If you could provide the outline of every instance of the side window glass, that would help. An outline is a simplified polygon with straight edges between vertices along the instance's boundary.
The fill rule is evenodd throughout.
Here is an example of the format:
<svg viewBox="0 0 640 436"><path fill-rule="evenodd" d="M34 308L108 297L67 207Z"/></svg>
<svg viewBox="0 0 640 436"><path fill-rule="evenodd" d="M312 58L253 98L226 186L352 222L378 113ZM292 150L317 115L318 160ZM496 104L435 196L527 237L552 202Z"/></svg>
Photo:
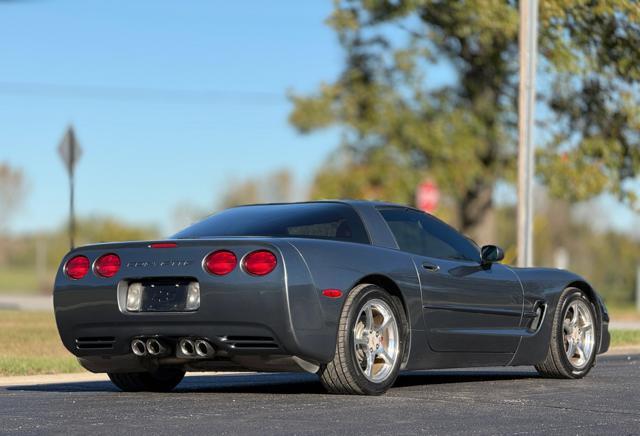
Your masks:
<svg viewBox="0 0 640 436"><path fill-rule="evenodd" d="M429 257L451 259L479 261L479 251L462 235L446 224L435 218L423 213L410 209L392 207L378 209L389 226L400 248L405 251Z"/></svg>
<svg viewBox="0 0 640 436"><path fill-rule="evenodd" d="M424 213L414 212L419 215L424 231L428 233L434 241L437 240L441 244L442 252L446 253L446 256L431 256L434 257L444 257L450 259L454 259L480 261L480 255L479 251L474 244L469 241L469 239L445 223L431 216Z"/></svg>

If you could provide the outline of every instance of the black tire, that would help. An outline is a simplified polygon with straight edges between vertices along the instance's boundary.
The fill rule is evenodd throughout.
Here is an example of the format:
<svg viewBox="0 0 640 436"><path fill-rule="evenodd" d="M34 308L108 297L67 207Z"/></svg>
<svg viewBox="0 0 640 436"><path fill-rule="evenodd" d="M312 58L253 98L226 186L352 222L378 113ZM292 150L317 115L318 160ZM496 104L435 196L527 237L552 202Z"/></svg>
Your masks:
<svg viewBox="0 0 640 436"><path fill-rule="evenodd" d="M321 367L319 373L322 384L328 392L335 394L380 395L386 392L393 384L397 377L404 357L405 349L407 343L408 323L400 298L391 295L381 288L370 284L362 284L355 287L349 294L344 304L339 323L335 355L332 361ZM367 379L359 365L354 347L354 336L353 331L361 311L366 303L376 299L381 300L390 308L395 318L398 331L397 355L393 365L389 364L390 373L383 380L376 382Z"/></svg>
<svg viewBox="0 0 640 436"><path fill-rule="evenodd" d="M547 354L544 360L535 366L536 369L543 377L550 378L578 379L587 375L595 363L600 332L599 321L593 303L583 291L577 288L567 288L561 296L557 305L554 315L552 330ZM581 300L590 313L593 324L593 328L594 342L591 354L585 366L581 368L574 366L568 357L565 351L563 323L572 302Z"/></svg>
<svg viewBox="0 0 640 436"><path fill-rule="evenodd" d="M110 380L121 390L125 392L139 392L143 391L154 392L168 392L174 389L184 378L185 372L177 369L161 369L154 372L124 373L108 373Z"/></svg>

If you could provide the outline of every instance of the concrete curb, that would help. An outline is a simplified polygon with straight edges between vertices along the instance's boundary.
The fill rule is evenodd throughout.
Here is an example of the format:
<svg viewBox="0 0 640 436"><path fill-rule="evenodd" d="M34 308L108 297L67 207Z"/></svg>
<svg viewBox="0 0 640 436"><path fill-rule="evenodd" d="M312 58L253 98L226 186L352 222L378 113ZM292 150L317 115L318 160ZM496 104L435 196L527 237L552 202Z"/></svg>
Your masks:
<svg viewBox="0 0 640 436"><path fill-rule="evenodd" d="M618 347L614 347L609 350L605 355L614 355L635 354L640 354L640 346L620 346Z"/></svg>
<svg viewBox="0 0 640 436"><path fill-rule="evenodd" d="M7 310L41 311L53 311L53 297L49 295L0 295L0 309Z"/></svg>
<svg viewBox="0 0 640 436"><path fill-rule="evenodd" d="M107 374L97 374L85 372L79 373L54 374L23 376L12 376L0 377L0 387L23 386L29 386L53 384L79 383L94 382L102 382L109 381ZM196 372L188 374L186 377L203 376L220 376L231 375L256 374L252 372Z"/></svg>

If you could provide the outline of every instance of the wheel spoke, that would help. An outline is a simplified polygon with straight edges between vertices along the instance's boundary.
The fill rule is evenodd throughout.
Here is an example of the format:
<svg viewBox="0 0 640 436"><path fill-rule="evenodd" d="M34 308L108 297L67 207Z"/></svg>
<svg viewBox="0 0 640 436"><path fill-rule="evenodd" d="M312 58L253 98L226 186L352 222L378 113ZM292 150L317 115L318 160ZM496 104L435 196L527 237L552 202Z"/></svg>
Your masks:
<svg viewBox="0 0 640 436"><path fill-rule="evenodd" d="M371 306L368 306L365 310L366 321L365 328L368 330L372 330L374 322L373 318L373 314Z"/></svg>
<svg viewBox="0 0 640 436"><path fill-rule="evenodd" d="M578 321L578 317L579 317L578 313L578 309L576 305L575 304L571 306L572 310L572 314L570 322L571 326L574 327L577 325Z"/></svg>
<svg viewBox="0 0 640 436"><path fill-rule="evenodd" d="M582 330L583 332L587 332L592 330L593 326L591 323L590 323L583 325Z"/></svg>
<svg viewBox="0 0 640 436"><path fill-rule="evenodd" d="M579 343L576 348L577 348L577 354L578 354L580 359L583 360L587 359L586 358L586 355L583 348L584 346L583 344Z"/></svg>
<svg viewBox="0 0 640 436"><path fill-rule="evenodd" d="M389 354L388 354L386 349L384 347L380 347L377 351L376 349L376 354L382 358L387 364L393 364L393 360Z"/></svg>
<svg viewBox="0 0 640 436"><path fill-rule="evenodd" d="M375 358L374 354L371 350L367 350L367 356L366 354L367 360L367 365L365 371L365 375L369 377L371 377L372 376L373 366Z"/></svg>
<svg viewBox="0 0 640 436"><path fill-rule="evenodd" d="M364 346L364 347L368 346L368 340L364 338L360 337L357 337L353 339L356 346Z"/></svg>
<svg viewBox="0 0 640 436"><path fill-rule="evenodd" d="M566 355L570 358L574 357L574 356L576 352L576 345L572 338L569 338L568 341L568 347Z"/></svg>
<svg viewBox="0 0 640 436"><path fill-rule="evenodd" d="M377 330L378 334L382 335L392 321L392 318L388 317L390 318L385 318L383 322L380 327L377 328Z"/></svg>

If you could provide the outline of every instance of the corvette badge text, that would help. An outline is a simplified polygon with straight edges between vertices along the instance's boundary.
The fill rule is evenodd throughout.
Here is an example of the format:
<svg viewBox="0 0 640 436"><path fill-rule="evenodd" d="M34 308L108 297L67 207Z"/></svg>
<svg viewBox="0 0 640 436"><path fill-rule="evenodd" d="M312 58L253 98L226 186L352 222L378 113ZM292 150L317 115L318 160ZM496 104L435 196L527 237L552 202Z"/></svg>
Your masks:
<svg viewBox="0 0 640 436"><path fill-rule="evenodd" d="M194 262L186 260L168 260L164 261L148 261L132 262L128 262L126 265L127 268L141 268L164 267L185 267L190 265Z"/></svg>

